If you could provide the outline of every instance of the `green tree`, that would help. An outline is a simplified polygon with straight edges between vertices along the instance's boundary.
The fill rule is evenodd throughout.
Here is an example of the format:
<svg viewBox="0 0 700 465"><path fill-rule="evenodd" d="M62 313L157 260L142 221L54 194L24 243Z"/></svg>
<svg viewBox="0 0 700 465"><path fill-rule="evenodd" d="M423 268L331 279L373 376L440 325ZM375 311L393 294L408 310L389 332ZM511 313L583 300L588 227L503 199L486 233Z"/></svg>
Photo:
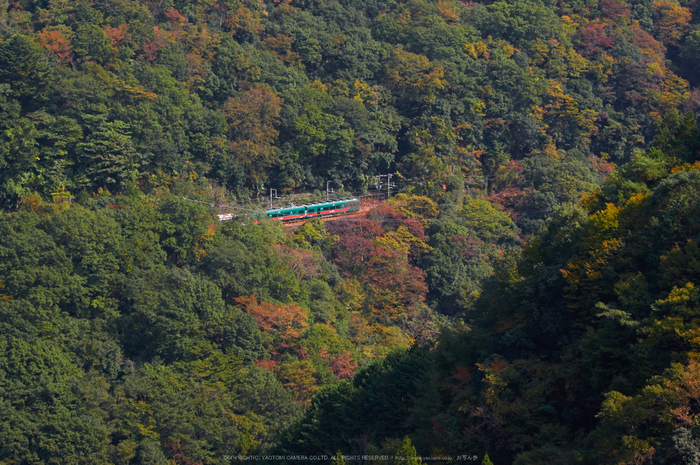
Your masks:
<svg viewBox="0 0 700 465"><path fill-rule="evenodd" d="M99 417L92 416L95 412L87 409L81 395L83 375L71 361L71 355L60 347L57 343L26 334L21 338L10 336L3 331L4 335L0 339L1 354L0 359L0 374L4 387L0 396L0 403L3 407L0 416L0 428L3 446L0 458L14 462L35 461L51 464L66 463L79 463L83 460L105 462L109 460L108 429Z"/></svg>
<svg viewBox="0 0 700 465"><path fill-rule="evenodd" d="M396 455L402 458L401 463L404 463L412 465L417 465L422 463L422 460L420 456L418 456L415 448L412 444L410 438L407 436L402 440L400 448L396 450Z"/></svg>
<svg viewBox="0 0 700 465"><path fill-rule="evenodd" d="M121 317L118 322L122 336L122 343L128 356L149 360L158 357L167 361L191 360L210 349L210 344L205 338L207 334L207 323L217 321L226 312L219 288L204 278L196 276L185 270L174 270L169 272L162 268L151 270L134 272L123 285L121 308Z"/></svg>
<svg viewBox="0 0 700 465"><path fill-rule="evenodd" d="M194 263L206 255L204 246L213 239L214 225L211 210L208 206L169 193L163 200L159 206L159 211L162 216L159 224L160 244L168 254L169 259L177 263Z"/></svg>
<svg viewBox="0 0 700 465"><path fill-rule="evenodd" d="M5 207L16 208L19 198L31 194L37 183L36 170L37 159L40 154L36 139L38 135L36 128L30 120L20 116L20 105L15 99L8 100L4 95L0 95L0 114L3 118L0 129L0 201ZM7 84L0 84L2 86L7 90Z"/></svg>
<svg viewBox="0 0 700 465"><path fill-rule="evenodd" d="M426 279L429 289L428 301L443 313L449 315L453 315L465 310L471 305L481 289L481 282L492 272L487 260L487 247L484 242L476 238L476 233L465 226L448 221L438 221L433 224L430 230L430 238L429 245L433 248L426 256L421 264L427 275Z"/></svg>
<svg viewBox="0 0 700 465"><path fill-rule="evenodd" d="M354 130L348 126L343 118L324 111L331 105L332 99L328 96L316 90L310 90L302 94L305 99L302 113L295 119L293 124L295 136L293 144L302 162L310 166L315 177L312 181L318 183L328 176L343 179L340 171L344 158L348 156L353 147Z"/></svg>
<svg viewBox="0 0 700 465"><path fill-rule="evenodd" d="M107 122L103 116L93 117L87 117L91 127L91 132L85 137L84 141L77 144L78 156L80 167L92 184L104 188L114 187L118 189L124 186L127 182L135 180L138 174L139 156L132 144L131 137L128 132L129 126L121 121Z"/></svg>
<svg viewBox="0 0 700 465"><path fill-rule="evenodd" d="M8 40L0 42L0 84L9 84L13 96L19 100L26 109L34 109L47 99L49 86L51 79L51 69L44 54L42 49L37 46L26 36L15 34Z"/></svg>
<svg viewBox="0 0 700 465"><path fill-rule="evenodd" d="M543 4L524 1L511 2L496 2L478 10L478 14L474 16L476 26L484 36L490 36L504 38L517 47L522 47L537 38L547 40L557 36L557 27L559 23L559 19L555 13Z"/></svg>
<svg viewBox="0 0 700 465"><path fill-rule="evenodd" d="M80 206L73 207L44 219L40 227L50 235L56 245L72 263L72 274L75 279L82 281L82 286L72 289L65 302L61 304L62 309L72 315L80 317L95 317L110 320L116 315L116 302L114 293L110 291L118 281L122 265L121 258L126 251L124 245L119 224L103 212L92 212Z"/></svg>
<svg viewBox="0 0 700 465"><path fill-rule="evenodd" d="M465 226L471 229L476 233L476 237L490 242L501 243L505 242L516 237L517 230L511 219L504 213L497 210L487 201L483 199L465 199L464 203L459 213L463 216Z"/></svg>
<svg viewBox="0 0 700 465"><path fill-rule="evenodd" d="M71 40L71 44L79 62L84 63L91 61L95 61L102 65L107 64L111 58L113 49L109 39L105 35L101 27L97 24L83 23L77 27L77 29Z"/></svg>
<svg viewBox="0 0 700 465"><path fill-rule="evenodd" d="M693 85L697 85L699 81L697 77L698 65L698 57L700 57L700 29L696 25L685 37L680 47L680 56L682 59L681 65L686 69L684 75Z"/></svg>
<svg viewBox="0 0 700 465"><path fill-rule="evenodd" d="M226 101L224 108L229 126L229 136L231 140L229 149L232 157L243 166L246 174L246 184L256 189L260 188L266 179L266 174L270 167L274 165L276 161L274 145L278 134L276 127L279 122L279 118L282 101L268 86L251 86Z"/></svg>

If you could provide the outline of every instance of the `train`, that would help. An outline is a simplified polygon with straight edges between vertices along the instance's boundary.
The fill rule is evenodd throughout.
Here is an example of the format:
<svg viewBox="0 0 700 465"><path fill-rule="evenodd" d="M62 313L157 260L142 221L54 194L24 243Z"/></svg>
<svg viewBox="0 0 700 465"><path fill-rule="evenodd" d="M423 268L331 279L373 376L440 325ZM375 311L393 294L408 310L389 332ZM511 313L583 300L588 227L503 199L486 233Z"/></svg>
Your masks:
<svg viewBox="0 0 700 465"><path fill-rule="evenodd" d="M269 209L264 213L272 220L286 222L312 218L336 216L360 211L360 201L356 198L347 198L345 199L334 200L303 205L292 205L287 207L275 209ZM220 221L231 220L237 215L232 214L219 214L218 217ZM252 216L258 216L257 213Z"/></svg>

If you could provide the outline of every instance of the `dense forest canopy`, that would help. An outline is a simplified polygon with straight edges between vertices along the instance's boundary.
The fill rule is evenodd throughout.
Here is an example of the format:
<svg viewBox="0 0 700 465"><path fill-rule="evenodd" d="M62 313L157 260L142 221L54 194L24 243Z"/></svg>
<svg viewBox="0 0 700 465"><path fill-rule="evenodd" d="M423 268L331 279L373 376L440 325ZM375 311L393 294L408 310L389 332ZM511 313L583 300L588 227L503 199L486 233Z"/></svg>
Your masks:
<svg viewBox="0 0 700 465"><path fill-rule="evenodd" d="M700 129L700 8L695 0L528 0L479 2L444 0L158 0L0 0L0 462L10 464L224 464L246 455L388 455L420 461L416 456L461 456L487 464L697 464L700 459L700 338ZM255 215L275 192L279 203L320 199L330 185L339 194L382 198L350 221L310 221L291 230ZM220 212L234 213L234 221L218 221Z"/></svg>

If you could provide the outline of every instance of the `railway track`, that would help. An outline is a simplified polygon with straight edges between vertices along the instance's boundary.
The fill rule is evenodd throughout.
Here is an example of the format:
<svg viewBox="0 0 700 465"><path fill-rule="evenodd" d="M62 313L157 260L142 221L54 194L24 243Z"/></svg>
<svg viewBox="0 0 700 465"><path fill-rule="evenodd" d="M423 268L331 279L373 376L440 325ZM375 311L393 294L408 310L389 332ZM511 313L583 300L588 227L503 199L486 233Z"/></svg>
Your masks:
<svg viewBox="0 0 700 465"><path fill-rule="evenodd" d="M345 220L349 219L363 216L364 212L363 213L361 209L359 212L344 214L332 215L320 217L315 217L320 219L325 222L330 221ZM297 219L299 220L286 221L283 223L284 227L289 228L294 228L299 226L312 219L312 218Z"/></svg>
<svg viewBox="0 0 700 465"><path fill-rule="evenodd" d="M360 210L352 213L330 215L319 217L323 222L330 221L348 220L362 217L370 210L381 203L374 200L360 199ZM282 225L286 228L293 229L300 226L313 218L303 218L297 220L285 221Z"/></svg>

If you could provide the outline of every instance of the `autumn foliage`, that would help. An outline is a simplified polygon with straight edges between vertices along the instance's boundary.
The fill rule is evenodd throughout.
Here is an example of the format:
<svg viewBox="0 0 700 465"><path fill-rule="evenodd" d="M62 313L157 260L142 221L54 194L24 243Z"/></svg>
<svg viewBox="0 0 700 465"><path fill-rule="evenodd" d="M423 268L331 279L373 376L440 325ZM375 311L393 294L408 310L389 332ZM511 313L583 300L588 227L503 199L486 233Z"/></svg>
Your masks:
<svg viewBox="0 0 700 465"><path fill-rule="evenodd" d="M700 460L698 365L700 358L700 89L700 18L695 0L322 1L262 0L237 1L15 0L0 5L0 381L0 463L223 463L236 456L376 454L411 459L446 455L484 464L697 464ZM266 219L266 209L316 202L331 197L362 197L362 213L292 225Z"/></svg>
<svg viewBox="0 0 700 465"><path fill-rule="evenodd" d="M256 320L261 330L271 337L275 353L279 353L291 348L300 337L308 326L308 314L295 303L289 304L277 304L265 301L259 301L257 296L253 295L249 297L239 297L236 302L249 314Z"/></svg>

